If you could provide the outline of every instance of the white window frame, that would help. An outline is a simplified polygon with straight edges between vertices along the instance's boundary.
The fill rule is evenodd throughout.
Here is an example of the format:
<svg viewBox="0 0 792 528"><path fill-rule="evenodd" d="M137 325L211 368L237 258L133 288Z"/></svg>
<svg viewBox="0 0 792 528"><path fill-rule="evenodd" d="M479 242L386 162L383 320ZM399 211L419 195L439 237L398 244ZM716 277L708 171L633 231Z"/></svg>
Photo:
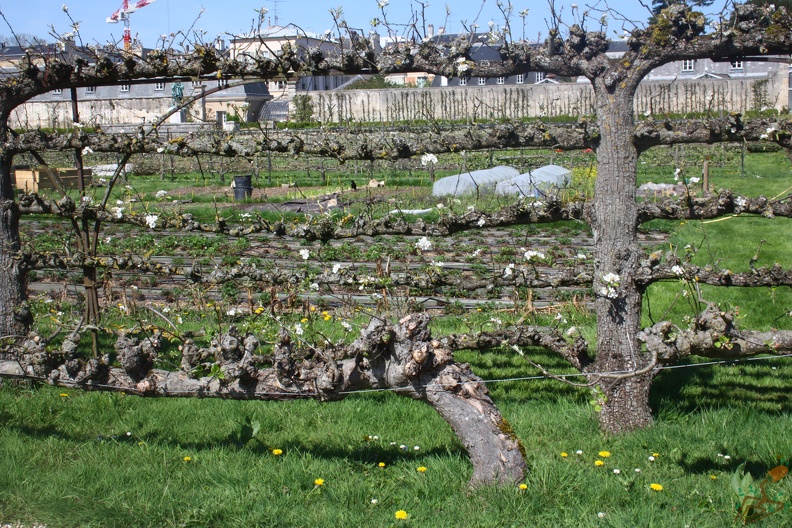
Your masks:
<svg viewBox="0 0 792 528"><path fill-rule="evenodd" d="M164 91L165 89L165 82L156 82L154 85L154 91Z"/></svg>
<svg viewBox="0 0 792 528"><path fill-rule="evenodd" d="M95 94L96 92L96 87L94 86L87 86L85 89L85 93L88 94Z"/></svg>
<svg viewBox="0 0 792 528"><path fill-rule="evenodd" d="M523 84L525 79L525 75L523 74L517 74L516 77L516 83L519 84Z"/></svg>
<svg viewBox="0 0 792 528"><path fill-rule="evenodd" d="M57 88L52 91L54 95L62 95L63 91L63 89L59 88Z"/></svg>
<svg viewBox="0 0 792 528"><path fill-rule="evenodd" d="M128 84L121 84L120 87L120 92L125 93L129 92L130 90L130 85Z"/></svg>
<svg viewBox="0 0 792 528"><path fill-rule="evenodd" d="M545 76L545 72L535 72L535 83L538 83L542 81L546 78Z"/></svg>
<svg viewBox="0 0 792 528"><path fill-rule="evenodd" d="M467 84L468 79L464 77L460 77L459 80L459 85L462 86L466 86Z"/></svg>
<svg viewBox="0 0 792 528"><path fill-rule="evenodd" d="M744 61L740 60L738 60L730 63L730 69L733 70L744 70Z"/></svg>
<svg viewBox="0 0 792 528"><path fill-rule="evenodd" d="M497 78L497 84L499 85L503 85L505 84L505 80L506 78L502 76L501 76Z"/></svg>
<svg viewBox="0 0 792 528"><path fill-rule="evenodd" d="M695 60L691 59L681 60L681 71L684 72L694 72L695 70Z"/></svg>
<svg viewBox="0 0 792 528"><path fill-rule="evenodd" d="M486 85L487 79L484 77L478 77L478 84L479 86L483 86Z"/></svg>

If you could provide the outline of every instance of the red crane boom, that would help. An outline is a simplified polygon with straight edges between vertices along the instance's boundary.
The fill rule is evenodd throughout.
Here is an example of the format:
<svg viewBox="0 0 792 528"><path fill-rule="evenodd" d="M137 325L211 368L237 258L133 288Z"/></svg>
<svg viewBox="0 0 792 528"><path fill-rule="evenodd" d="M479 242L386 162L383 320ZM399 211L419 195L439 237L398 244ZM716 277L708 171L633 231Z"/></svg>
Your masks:
<svg viewBox="0 0 792 528"><path fill-rule="evenodd" d="M125 51L130 51L131 47L130 14L135 11L154 2L156 0L137 0L131 7L129 0L123 0L122 6L106 19L107 23L117 23L121 20L124 24L124 31L123 38Z"/></svg>

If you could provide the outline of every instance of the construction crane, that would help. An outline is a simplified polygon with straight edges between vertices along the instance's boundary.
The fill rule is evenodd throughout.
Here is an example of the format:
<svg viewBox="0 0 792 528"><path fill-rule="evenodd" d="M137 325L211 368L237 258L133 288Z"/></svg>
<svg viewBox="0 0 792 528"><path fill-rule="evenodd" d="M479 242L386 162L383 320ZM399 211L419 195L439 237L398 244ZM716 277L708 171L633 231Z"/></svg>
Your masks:
<svg viewBox="0 0 792 528"><path fill-rule="evenodd" d="M129 0L123 0L122 6L106 19L107 23L117 23L121 20L124 24L124 29L123 38L125 51L129 52L131 48L130 15L138 9L139 9L154 2L156 0L137 0L131 7Z"/></svg>

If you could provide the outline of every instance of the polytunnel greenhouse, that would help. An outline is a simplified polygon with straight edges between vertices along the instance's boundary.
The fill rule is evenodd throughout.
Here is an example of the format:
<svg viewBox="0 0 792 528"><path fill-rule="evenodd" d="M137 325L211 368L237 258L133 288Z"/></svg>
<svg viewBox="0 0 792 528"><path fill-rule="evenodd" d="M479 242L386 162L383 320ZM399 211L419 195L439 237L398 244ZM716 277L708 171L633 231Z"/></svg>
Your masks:
<svg viewBox="0 0 792 528"><path fill-rule="evenodd" d="M496 186L496 193L503 195L519 194L519 195L539 198L543 198L554 189L558 189L566 187L571 182L571 171L563 167L556 165L548 165L536 169L528 173L522 174L506 180L500 181Z"/></svg>
<svg viewBox="0 0 792 528"><path fill-rule="evenodd" d="M497 166L492 168L474 171L446 177L436 181L433 186L433 196L458 196L470 193L476 193L493 192L498 183L515 177L519 175L519 171L513 167L505 166Z"/></svg>

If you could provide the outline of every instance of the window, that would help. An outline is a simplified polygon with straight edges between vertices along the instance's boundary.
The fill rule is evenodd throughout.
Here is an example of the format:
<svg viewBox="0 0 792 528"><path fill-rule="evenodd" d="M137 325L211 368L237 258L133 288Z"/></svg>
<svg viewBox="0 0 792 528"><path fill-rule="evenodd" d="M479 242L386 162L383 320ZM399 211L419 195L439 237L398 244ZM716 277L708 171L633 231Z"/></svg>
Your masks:
<svg viewBox="0 0 792 528"><path fill-rule="evenodd" d="M428 77L426 76L421 76L417 77L416 85L421 88L426 86L428 81Z"/></svg>
<svg viewBox="0 0 792 528"><path fill-rule="evenodd" d="M202 82L200 81L192 81L192 88L194 89L198 88L202 86Z"/></svg>
<svg viewBox="0 0 792 528"><path fill-rule="evenodd" d="M535 83L538 83L544 80L545 78L545 73L543 72L536 72L535 75Z"/></svg>
<svg viewBox="0 0 792 528"><path fill-rule="evenodd" d="M120 92L129 92L130 90L130 85L128 84L122 84L120 87Z"/></svg>
<svg viewBox="0 0 792 528"><path fill-rule="evenodd" d="M165 83L163 82L156 82L154 86L154 90L157 91L164 91L165 87Z"/></svg>
<svg viewBox="0 0 792 528"><path fill-rule="evenodd" d="M61 95L63 92L63 90L59 88L57 89L55 89L52 91L54 95Z"/></svg>
<svg viewBox="0 0 792 528"><path fill-rule="evenodd" d="M691 72L695 71L695 60L683 60L682 62L681 71L684 72Z"/></svg>
<svg viewBox="0 0 792 528"><path fill-rule="evenodd" d="M524 74L518 74L516 77L516 83L519 84L523 84L524 82Z"/></svg>
<svg viewBox="0 0 792 528"><path fill-rule="evenodd" d="M732 61L730 65L730 69L735 70L743 70L744 68L743 61Z"/></svg>
<svg viewBox="0 0 792 528"><path fill-rule="evenodd" d="M486 78L483 77L479 77L478 80L478 85L483 86L481 85L486 85Z"/></svg>
<svg viewBox="0 0 792 528"><path fill-rule="evenodd" d="M505 77L498 77L497 80L497 84L499 85L501 85L505 84Z"/></svg>
<svg viewBox="0 0 792 528"><path fill-rule="evenodd" d="M468 79L463 77L459 78L459 85L462 86L466 86L467 84Z"/></svg>
<svg viewBox="0 0 792 528"><path fill-rule="evenodd" d="M94 94L96 90L96 87L92 86L88 86L90 87L86 87L85 92L87 94Z"/></svg>

